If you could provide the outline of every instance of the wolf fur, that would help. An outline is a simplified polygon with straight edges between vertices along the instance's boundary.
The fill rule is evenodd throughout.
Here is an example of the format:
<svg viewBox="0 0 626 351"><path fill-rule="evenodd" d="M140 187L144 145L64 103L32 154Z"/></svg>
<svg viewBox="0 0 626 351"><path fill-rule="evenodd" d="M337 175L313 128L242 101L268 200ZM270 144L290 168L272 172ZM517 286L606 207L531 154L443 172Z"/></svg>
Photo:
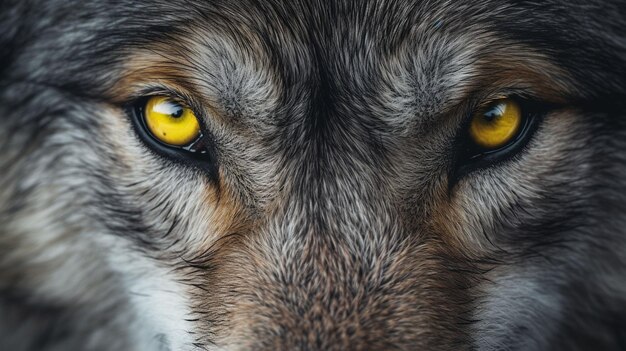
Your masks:
<svg viewBox="0 0 626 351"><path fill-rule="evenodd" d="M626 350L626 6L622 0L596 1L427 1L298 1L252 0L230 1L162 0L151 1L2 0L0 12L0 350ZM457 174L457 136L476 101L508 95L528 96L548 107L530 141L510 158ZM154 149L134 127L129 106L153 91L175 93L192 105L211 141L210 161L195 162Z"/></svg>

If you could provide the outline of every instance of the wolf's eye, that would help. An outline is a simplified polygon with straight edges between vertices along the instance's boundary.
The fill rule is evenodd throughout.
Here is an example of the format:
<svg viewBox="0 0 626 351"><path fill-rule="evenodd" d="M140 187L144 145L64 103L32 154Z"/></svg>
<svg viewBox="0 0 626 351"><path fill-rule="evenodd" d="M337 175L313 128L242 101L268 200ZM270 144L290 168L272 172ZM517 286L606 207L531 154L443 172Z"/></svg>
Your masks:
<svg viewBox="0 0 626 351"><path fill-rule="evenodd" d="M171 97L179 95L171 91L170 95L148 95L129 102L125 107L137 135L149 149L158 154L181 164L192 166L207 172L211 179L218 179L218 164L215 155L215 145L210 131L201 124L202 120L198 119L193 109L188 107L190 103ZM201 109L200 105L196 104L196 108Z"/></svg>
<svg viewBox="0 0 626 351"><path fill-rule="evenodd" d="M473 115L469 127L469 135L472 141L477 145L488 150L500 148L505 145L513 139L519 131L523 117L520 106L514 101L510 99L503 99L493 103L486 108Z"/></svg>
<svg viewBox="0 0 626 351"><path fill-rule="evenodd" d="M146 127L153 137L165 144L176 146L185 146L195 141L200 135L200 126L197 118L191 109L183 106L179 103L168 97L160 96L154 96L147 99L143 113Z"/></svg>
<svg viewBox="0 0 626 351"><path fill-rule="evenodd" d="M518 154L530 140L538 126L542 116L554 107L550 104L517 97L513 98L504 98L496 100L472 114L457 138L454 166L452 170L451 184L453 184L464 175L474 170L495 165Z"/></svg>

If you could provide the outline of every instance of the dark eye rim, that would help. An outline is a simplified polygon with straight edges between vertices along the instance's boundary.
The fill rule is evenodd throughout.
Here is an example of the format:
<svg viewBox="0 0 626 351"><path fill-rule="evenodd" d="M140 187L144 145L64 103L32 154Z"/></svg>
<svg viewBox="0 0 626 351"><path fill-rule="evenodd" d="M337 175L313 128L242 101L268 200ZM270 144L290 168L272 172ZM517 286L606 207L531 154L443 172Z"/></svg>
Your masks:
<svg viewBox="0 0 626 351"><path fill-rule="evenodd" d="M164 157L177 163L198 168L209 173L216 178L217 174L217 164L215 156L213 140L203 124L199 120L201 130L199 135L194 141L187 145L183 146L178 146L167 144L155 138L149 130L145 120L145 107L148 100L156 96L162 96L157 94L149 94L141 97L127 104L125 109L130 117L134 130L140 139L148 148L159 156ZM178 101L177 97L171 99Z"/></svg>
<svg viewBox="0 0 626 351"><path fill-rule="evenodd" d="M529 99L522 98L518 96L510 96L505 98L512 100L518 104L522 112L522 120L518 131L513 139L504 145L495 149L489 149L478 145L474 142L469 134L469 126L475 111L469 114L462 126L454 144L455 150L450 174L449 175L449 188L451 189L463 178L476 171L496 166L515 158L523 152L532 139L540 125L543 118L551 109L556 108L552 104L544 103Z"/></svg>

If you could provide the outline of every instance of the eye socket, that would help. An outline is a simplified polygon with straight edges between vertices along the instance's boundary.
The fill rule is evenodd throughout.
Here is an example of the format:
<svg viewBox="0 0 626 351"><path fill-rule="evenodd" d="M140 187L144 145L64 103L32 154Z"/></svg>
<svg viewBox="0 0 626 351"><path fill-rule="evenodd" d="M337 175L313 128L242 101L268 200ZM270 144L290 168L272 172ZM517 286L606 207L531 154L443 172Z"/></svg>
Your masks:
<svg viewBox="0 0 626 351"><path fill-rule="evenodd" d="M180 147L188 145L197 140L201 133L199 123L197 118L191 109L166 96L154 96L148 98L143 109L143 116L145 124L152 137L165 144Z"/></svg>
<svg viewBox="0 0 626 351"><path fill-rule="evenodd" d="M454 186L463 176L477 169L486 168L496 165L518 154L527 144L538 127L542 115L559 106L548 103L541 102L515 97L508 97L495 100L472 114L456 139L453 164L450 170L450 188Z"/></svg>
<svg viewBox="0 0 626 351"><path fill-rule="evenodd" d="M193 109L169 95L161 94L141 97L127 103L126 110L132 122L134 129L138 136L145 145L158 154L178 163L190 166L207 172L211 179L218 179L218 161L216 157L215 144L211 133L203 128Z"/></svg>
<svg viewBox="0 0 626 351"><path fill-rule="evenodd" d="M488 150L496 149L505 145L509 142L517 135L523 120L523 116L520 106L513 99L502 99L492 103L486 108L479 111L472 116L469 127L469 135L472 141L478 146Z"/></svg>

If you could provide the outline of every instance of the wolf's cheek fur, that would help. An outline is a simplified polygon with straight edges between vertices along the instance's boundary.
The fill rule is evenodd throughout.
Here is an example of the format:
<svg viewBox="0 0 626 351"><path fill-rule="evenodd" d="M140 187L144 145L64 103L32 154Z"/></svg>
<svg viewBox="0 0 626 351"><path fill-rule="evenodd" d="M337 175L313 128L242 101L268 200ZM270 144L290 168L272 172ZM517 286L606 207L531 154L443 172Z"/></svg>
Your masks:
<svg viewBox="0 0 626 351"><path fill-rule="evenodd" d="M137 344L140 349L164 348L174 350L192 349L197 339L189 336L197 331L199 318L207 308L200 299L214 284L206 278L208 265L220 245L219 240L244 230L247 224L245 211L235 201L228 185L209 178L203 173L178 163L172 162L153 152L137 138L124 110L117 109L109 113L99 131L99 142L109 145L107 157L114 161L107 170L112 181L109 195L123 196L117 200L125 204L126 213L113 209L112 215L129 216L119 223L133 223L130 227L113 229L123 240L105 235L101 239L110 252L106 259L113 271L118 275L129 301L137 328L145 331ZM155 173L156 168L164 171ZM108 194L98 194L106 198Z"/></svg>
<svg viewBox="0 0 626 351"><path fill-rule="evenodd" d="M491 251L500 249L503 244L520 247L512 233L524 230L523 226L526 220L541 221L544 216L552 216L545 200L546 196L554 197L549 200L555 204L553 210L557 212L560 203L585 202L588 195L589 179L591 175L594 153L587 146L591 141L588 132L593 126L585 122L580 111L570 110L558 110L541 117L541 126L527 146L515 157L501 164L471 173L460 182L447 197L441 198L435 208L434 225L461 243L464 252L481 255ZM546 191L552 187L559 187L559 193ZM565 157L568 163L562 162Z"/></svg>

